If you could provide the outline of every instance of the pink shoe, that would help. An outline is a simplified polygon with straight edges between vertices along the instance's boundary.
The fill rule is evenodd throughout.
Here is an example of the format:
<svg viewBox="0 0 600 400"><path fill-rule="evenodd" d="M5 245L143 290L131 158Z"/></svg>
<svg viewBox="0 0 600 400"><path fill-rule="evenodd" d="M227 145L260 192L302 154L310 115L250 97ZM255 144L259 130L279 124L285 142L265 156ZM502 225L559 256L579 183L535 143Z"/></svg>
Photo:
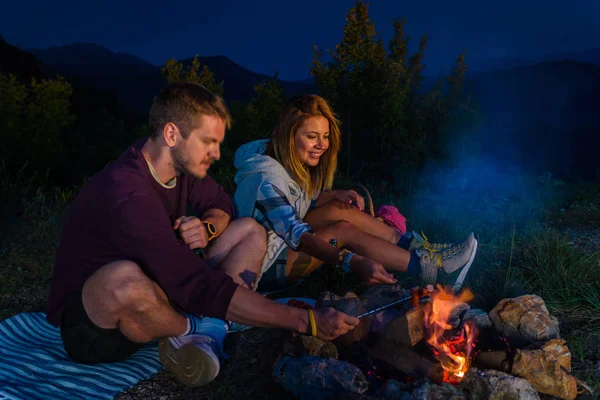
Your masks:
<svg viewBox="0 0 600 400"><path fill-rule="evenodd" d="M375 217L381 219L382 221L398 231L403 235L407 231L406 224L406 218L400 213L396 207L389 205L384 205L377 208L375 212Z"/></svg>

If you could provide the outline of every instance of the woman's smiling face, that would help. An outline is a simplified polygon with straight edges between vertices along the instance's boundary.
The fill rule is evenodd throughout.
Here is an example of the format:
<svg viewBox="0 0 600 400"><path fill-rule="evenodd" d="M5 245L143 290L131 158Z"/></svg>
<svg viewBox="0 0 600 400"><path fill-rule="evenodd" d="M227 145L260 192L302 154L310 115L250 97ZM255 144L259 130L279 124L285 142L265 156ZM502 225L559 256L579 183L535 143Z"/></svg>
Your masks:
<svg viewBox="0 0 600 400"><path fill-rule="evenodd" d="M318 165L320 158L329 147L329 121L322 116L308 118L296 131L294 142L295 142L295 152L303 163L310 167L314 167Z"/></svg>

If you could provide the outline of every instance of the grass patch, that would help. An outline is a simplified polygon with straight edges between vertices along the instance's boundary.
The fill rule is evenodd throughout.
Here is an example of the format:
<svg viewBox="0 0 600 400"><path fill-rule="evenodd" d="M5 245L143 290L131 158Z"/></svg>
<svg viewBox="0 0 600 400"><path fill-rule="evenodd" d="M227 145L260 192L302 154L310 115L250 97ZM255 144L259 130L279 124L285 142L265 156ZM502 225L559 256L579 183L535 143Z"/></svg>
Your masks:
<svg viewBox="0 0 600 400"><path fill-rule="evenodd" d="M45 194L40 188L33 197L23 200L20 206L21 214L10 222L4 225L0 237L0 280L2 284L0 288L0 295L4 296L13 294L17 289L25 287L33 287L49 284L56 254L60 232L62 217L75 192L74 188L53 190L50 195Z"/></svg>
<svg viewBox="0 0 600 400"><path fill-rule="evenodd" d="M583 226L596 227L600 226L600 181L595 184L583 183L572 184L567 186L563 197L564 199L560 207L555 209L552 216L553 220L564 226Z"/></svg>
<svg viewBox="0 0 600 400"><path fill-rule="evenodd" d="M518 264L523 276L526 287L530 292L539 294L545 301L551 311L557 315L567 325L584 325L587 329L600 330L600 251L588 256L573 248L565 237L553 230L547 230L536 234L523 240L524 244L520 252Z"/></svg>

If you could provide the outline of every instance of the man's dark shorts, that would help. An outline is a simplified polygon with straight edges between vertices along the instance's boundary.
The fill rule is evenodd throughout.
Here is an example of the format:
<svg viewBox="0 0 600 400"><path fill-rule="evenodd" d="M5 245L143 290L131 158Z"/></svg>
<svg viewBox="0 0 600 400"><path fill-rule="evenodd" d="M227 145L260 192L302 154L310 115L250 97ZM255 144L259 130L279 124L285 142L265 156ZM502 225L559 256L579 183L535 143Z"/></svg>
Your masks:
<svg viewBox="0 0 600 400"><path fill-rule="evenodd" d="M66 352L77 361L88 364L117 361L123 360L138 350L144 344L132 342L117 329L108 329L100 328L91 321L83 307L81 290L70 294L62 315L60 330Z"/></svg>

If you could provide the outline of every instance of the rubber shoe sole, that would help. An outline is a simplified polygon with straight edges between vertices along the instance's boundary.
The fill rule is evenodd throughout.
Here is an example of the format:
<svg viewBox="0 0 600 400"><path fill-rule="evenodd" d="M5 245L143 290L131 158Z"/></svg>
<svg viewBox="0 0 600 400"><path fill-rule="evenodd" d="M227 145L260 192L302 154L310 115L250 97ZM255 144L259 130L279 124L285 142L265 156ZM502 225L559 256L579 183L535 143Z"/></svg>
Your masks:
<svg viewBox="0 0 600 400"><path fill-rule="evenodd" d="M220 364L218 359L209 345L205 343L199 344L187 344L178 349L167 337L159 340L159 359L163 366L170 371L177 381L189 387L198 387L206 385L214 380L220 371Z"/></svg>
<svg viewBox="0 0 600 400"><path fill-rule="evenodd" d="M475 241L471 255L471 256L468 262L462 268L459 275L456 280L453 287L453 291L457 292L461 288L465 278L474 260L477 251L478 243L478 242L475 238Z"/></svg>

